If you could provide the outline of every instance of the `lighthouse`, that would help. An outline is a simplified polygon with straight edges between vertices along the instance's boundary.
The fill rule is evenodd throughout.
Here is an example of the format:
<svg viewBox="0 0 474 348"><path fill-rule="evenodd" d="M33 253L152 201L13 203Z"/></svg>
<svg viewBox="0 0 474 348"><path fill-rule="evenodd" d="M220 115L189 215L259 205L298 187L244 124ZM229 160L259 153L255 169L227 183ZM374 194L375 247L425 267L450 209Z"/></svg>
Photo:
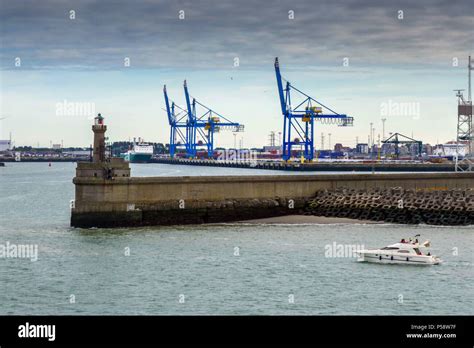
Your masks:
<svg viewBox="0 0 474 348"><path fill-rule="evenodd" d="M107 127L104 123L104 117L99 113L94 119L92 130L94 134L93 144L93 160L85 162L77 162L76 175L73 179L75 187L75 199L71 201L71 226L78 226L89 223L95 219L90 216L96 214L101 221L100 210L111 205L101 203L98 205L90 204L89 200L100 202L107 189L109 183L127 183L130 178L130 170L129 163L122 158L110 156L106 159L105 146L105 134ZM124 210L129 209L130 204L134 205L134 202L126 202L121 206ZM137 213L134 210L130 213Z"/></svg>
<svg viewBox="0 0 474 348"><path fill-rule="evenodd" d="M94 123L92 126L92 130L94 134L92 162L78 162L76 169L76 178L83 177L91 177L109 180L115 180L119 178L130 177L130 168L128 163L122 158L114 158L111 156L106 159L105 134L107 127L104 123L104 117L99 113L94 119Z"/></svg>
<svg viewBox="0 0 474 348"><path fill-rule="evenodd" d="M104 123L104 117L99 113L94 119L94 124L92 128L94 135L93 159L93 162L96 163L105 162L105 133L108 127Z"/></svg>

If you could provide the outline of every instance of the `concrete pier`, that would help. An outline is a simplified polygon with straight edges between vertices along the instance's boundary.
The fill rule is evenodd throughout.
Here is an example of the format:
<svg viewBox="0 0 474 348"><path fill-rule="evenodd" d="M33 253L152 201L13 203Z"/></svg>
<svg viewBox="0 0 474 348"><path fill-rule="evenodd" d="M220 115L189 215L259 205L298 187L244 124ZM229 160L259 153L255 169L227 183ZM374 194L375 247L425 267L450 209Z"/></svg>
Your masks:
<svg viewBox="0 0 474 348"><path fill-rule="evenodd" d="M97 176L78 176L72 180L75 185L75 202L71 217L71 225L77 227L110 227L210 223L235 221L294 214L304 214L306 205L320 190L334 190L342 188L360 190L399 187L405 189L429 191L443 191L455 189L469 189L474 187L474 173L405 173L401 174L359 174L313 175L244 176L170 177L133 177L114 175L108 178Z"/></svg>
<svg viewBox="0 0 474 348"><path fill-rule="evenodd" d="M92 162L78 162L74 180L75 188L75 199L71 209L71 227L113 227L213 223L238 221L261 218L308 213L308 206L313 207L312 212L317 214L321 206L311 201L317 193L340 189L349 190L362 190L387 189L398 187L406 190L425 191L470 190L474 185L474 173L428 173L305 175L234 176L178 177L130 177L129 163L120 158L106 158L105 147L105 133L107 129L102 116L98 114L92 127L94 134L94 153Z"/></svg>

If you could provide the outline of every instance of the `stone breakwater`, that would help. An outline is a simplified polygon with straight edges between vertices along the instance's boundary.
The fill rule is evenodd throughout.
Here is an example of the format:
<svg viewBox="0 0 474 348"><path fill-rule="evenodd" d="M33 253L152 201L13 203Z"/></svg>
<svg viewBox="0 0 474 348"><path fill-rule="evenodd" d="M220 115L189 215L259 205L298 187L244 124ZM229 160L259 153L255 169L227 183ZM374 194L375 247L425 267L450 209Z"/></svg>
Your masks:
<svg viewBox="0 0 474 348"><path fill-rule="evenodd" d="M465 225L474 224L474 189L470 188L464 189L437 190L405 189L399 187L383 188L360 189L340 188L333 190L319 190L314 198L308 201L305 211L305 215L311 215L331 217L341 217L365 220L380 221L389 223L443 225Z"/></svg>

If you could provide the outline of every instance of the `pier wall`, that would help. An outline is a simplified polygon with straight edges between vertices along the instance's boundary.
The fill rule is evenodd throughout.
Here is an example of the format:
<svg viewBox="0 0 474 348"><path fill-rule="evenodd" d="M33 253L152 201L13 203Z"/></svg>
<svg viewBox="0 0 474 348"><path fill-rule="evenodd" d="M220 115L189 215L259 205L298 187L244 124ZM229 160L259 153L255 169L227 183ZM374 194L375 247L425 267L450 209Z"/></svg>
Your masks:
<svg viewBox="0 0 474 348"><path fill-rule="evenodd" d="M455 166L453 162L438 163L407 161L408 162L398 161L383 161L367 160L369 161L333 162L317 161L310 163L306 163L275 161L266 161L262 160L252 161L229 161L202 159L159 158L153 159L149 162L156 163L177 165L224 167L259 169L289 171L320 172L364 172L368 173L375 172L455 172ZM461 163L465 171L469 165Z"/></svg>
<svg viewBox="0 0 474 348"><path fill-rule="evenodd" d="M283 215L303 213L305 205L321 190L333 190L344 188L361 190L366 189L400 187L404 189L431 191L458 189L468 189L474 187L474 173L404 173L402 174L354 174L322 175L286 175L175 177L116 177L109 179L90 177L76 177L73 181L75 185L75 202L71 217L71 225L78 227L105 227L161 225L226 222Z"/></svg>

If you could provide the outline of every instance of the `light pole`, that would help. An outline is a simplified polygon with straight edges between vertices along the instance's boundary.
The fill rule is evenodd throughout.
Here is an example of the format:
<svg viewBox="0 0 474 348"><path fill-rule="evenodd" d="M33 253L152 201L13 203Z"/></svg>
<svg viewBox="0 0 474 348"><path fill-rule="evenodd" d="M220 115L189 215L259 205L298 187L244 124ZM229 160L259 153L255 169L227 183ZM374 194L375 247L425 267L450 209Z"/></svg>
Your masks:
<svg viewBox="0 0 474 348"><path fill-rule="evenodd" d="M386 118L382 118L381 121L382 119L382 140L385 140L385 124Z"/></svg>
<svg viewBox="0 0 474 348"><path fill-rule="evenodd" d="M370 125L369 134L369 147L371 147L372 141L373 143L372 134L373 124L371 121Z"/></svg>
<svg viewBox="0 0 474 348"><path fill-rule="evenodd" d="M472 101L471 90L471 71L474 70L474 68L472 65L471 56L469 56L468 59L468 101Z"/></svg>
<svg viewBox="0 0 474 348"><path fill-rule="evenodd" d="M372 139L372 146L376 145L375 144L375 127L372 127L372 137L371 135Z"/></svg>

